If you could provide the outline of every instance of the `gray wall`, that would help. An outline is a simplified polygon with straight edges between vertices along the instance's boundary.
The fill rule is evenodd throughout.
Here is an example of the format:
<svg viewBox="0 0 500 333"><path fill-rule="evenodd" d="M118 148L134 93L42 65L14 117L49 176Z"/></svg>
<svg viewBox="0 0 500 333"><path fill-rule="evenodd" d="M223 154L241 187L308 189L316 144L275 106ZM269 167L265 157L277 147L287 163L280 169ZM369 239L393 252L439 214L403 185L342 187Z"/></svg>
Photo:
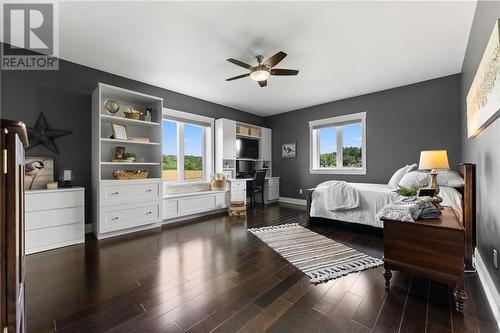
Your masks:
<svg viewBox="0 0 500 333"><path fill-rule="evenodd" d="M216 118L222 117L260 125L264 125L264 118L237 110L125 78L65 61L60 61L60 71L1 71L1 117L23 121L28 126L34 126L39 113L43 111L51 128L74 131L71 135L55 139L61 155L55 155L49 150L41 146L36 147L28 151L26 155L37 156L51 156L55 158L55 177L58 177L61 169L70 167L76 174L76 183L87 188L86 195L87 217L90 217L91 155L91 94L99 82L105 83L161 97L164 99L164 106L171 108Z"/></svg>
<svg viewBox="0 0 500 333"><path fill-rule="evenodd" d="M314 187L321 182L333 179L340 179L354 182L387 183L394 171L404 165L418 162L420 150L429 149L448 149L450 165L459 164L461 155L460 146L460 76L458 74L415 84L293 111L266 118L267 125L273 129L273 175L281 176L280 189L280 197L305 198L299 194L299 189ZM309 173L309 132L308 121L358 112L367 111L367 166L368 170L366 175L318 175ZM281 159L280 152L281 145L288 142L297 142L297 159Z"/></svg>
<svg viewBox="0 0 500 333"><path fill-rule="evenodd" d="M497 289L500 289L500 272L494 269L492 261L492 249L494 245L500 251L500 214L498 207L500 200L500 151L499 147L500 141L500 119L497 119L475 138L467 140L466 119L466 97L496 20L500 18L500 2L488 2L478 1L462 70L462 87L461 104L462 126L461 136L464 161L477 164L477 225L478 249L484 261L491 276L497 285Z"/></svg>

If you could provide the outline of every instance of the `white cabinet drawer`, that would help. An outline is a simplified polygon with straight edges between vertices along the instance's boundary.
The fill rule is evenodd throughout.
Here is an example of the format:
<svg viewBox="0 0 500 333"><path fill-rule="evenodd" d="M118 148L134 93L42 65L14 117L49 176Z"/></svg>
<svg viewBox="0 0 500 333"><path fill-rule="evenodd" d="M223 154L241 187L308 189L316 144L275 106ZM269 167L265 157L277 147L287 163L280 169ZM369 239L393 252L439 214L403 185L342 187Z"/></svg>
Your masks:
<svg viewBox="0 0 500 333"><path fill-rule="evenodd" d="M84 242L84 223L75 223L77 224L63 225L34 230L26 230L25 234L26 240L25 239L26 253L28 254L60 247Z"/></svg>
<svg viewBox="0 0 500 333"><path fill-rule="evenodd" d="M245 191L246 189L246 181L232 181L231 184L231 191Z"/></svg>
<svg viewBox="0 0 500 333"><path fill-rule="evenodd" d="M122 206L106 207L101 208L101 228L100 232L107 232L119 230L131 227L145 225L156 222L160 219L160 203L141 203L143 204L138 204Z"/></svg>
<svg viewBox="0 0 500 333"><path fill-rule="evenodd" d="M155 183L147 182L148 183L120 184L108 184L101 187L101 205L115 204L132 200L136 201L141 200L156 199L160 198L161 191L159 182Z"/></svg>
<svg viewBox="0 0 500 333"><path fill-rule="evenodd" d="M274 186L279 185L279 179L277 178L270 178L268 181L270 187Z"/></svg>
<svg viewBox="0 0 500 333"><path fill-rule="evenodd" d="M72 207L79 207L84 206L84 189L80 189L76 190L65 190L43 191L25 191L25 201L26 212L35 211L56 209Z"/></svg>
<svg viewBox="0 0 500 333"><path fill-rule="evenodd" d="M215 195L215 207L218 208L225 208L229 207L230 202L230 198L229 193L221 193L223 194L219 194Z"/></svg>
<svg viewBox="0 0 500 333"><path fill-rule="evenodd" d="M185 215L192 214L209 210L214 209L215 203L213 194L212 195L204 196L187 197L178 199L178 209L179 215Z"/></svg>
<svg viewBox="0 0 500 333"><path fill-rule="evenodd" d="M269 187L268 198L268 200L275 200L279 199L279 186Z"/></svg>
<svg viewBox="0 0 500 333"><path fill-rule="evenodd" d="M231 194L231 201L246 201L246 191L232 191Z"/></svg>
<svg viewBox="0 0 500 333"><path fill-rule="evenodd" d="M177 198L172 200L164 200L163 205L163 218L166 219L178 216L178 202Z"/></svg>
<svg viewBox="0 0 500 333"><path fill-rule="evenodd" d="M27 211L25 217L25 226L26 230L32 230L56 226L61 225L67 225L71 224L78 223L84 224L84 207L73 207L69 208L64 208L53 210L31 211Z"/></svg>

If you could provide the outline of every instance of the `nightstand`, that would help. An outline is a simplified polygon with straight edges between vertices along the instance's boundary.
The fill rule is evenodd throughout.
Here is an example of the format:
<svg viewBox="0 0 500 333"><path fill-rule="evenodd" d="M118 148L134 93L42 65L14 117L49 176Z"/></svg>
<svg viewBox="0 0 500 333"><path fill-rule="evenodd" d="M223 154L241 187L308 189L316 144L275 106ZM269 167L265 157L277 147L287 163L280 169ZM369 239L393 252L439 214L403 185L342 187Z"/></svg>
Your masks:
<svg viewBox="0 0 500 333"><path fill-rule="evenodd" d="M451 208L445 207L440 218L426 220L420 219L415 222L406 222L384 219L384 260L386 287L390 287L390 280L392 276L391 270L399 270L426 277L435 281L446 284L453 288L453 292L456 310L462 312L466 296L464 289L464 275L465 231L462 225Z"/></svg>

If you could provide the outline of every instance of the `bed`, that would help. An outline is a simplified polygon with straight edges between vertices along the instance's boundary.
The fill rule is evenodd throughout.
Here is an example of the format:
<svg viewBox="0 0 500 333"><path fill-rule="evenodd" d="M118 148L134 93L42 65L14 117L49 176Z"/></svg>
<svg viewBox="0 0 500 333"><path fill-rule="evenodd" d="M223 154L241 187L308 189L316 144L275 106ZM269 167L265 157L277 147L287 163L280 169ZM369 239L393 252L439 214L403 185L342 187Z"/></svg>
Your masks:
<svg viewBox="0 0 500 333"><path fill-rule="evenodd" d="M359 207L347 210L343 210L331 211L326 208L325 202L327 199L324 191L313 189L306 190L307 206L307 224L317 219L324 219L366 225L379 228L383 228L383 222L376 217L377 213L381 208L390 203L395 201L398 197L393 188L385 184L353 183L349 184L359 192ZM475 166L472 164L461 164L457 170L464 179L464 186L459 188L440 186L440 195L443 200L442 205L451 207L455 212L457 216L464 226L466 237L466 252L465 260L468 267L472 267L472 259L473 249L475 245L475 213L474 190L475 184L474 180L475 172Z"/></svg>

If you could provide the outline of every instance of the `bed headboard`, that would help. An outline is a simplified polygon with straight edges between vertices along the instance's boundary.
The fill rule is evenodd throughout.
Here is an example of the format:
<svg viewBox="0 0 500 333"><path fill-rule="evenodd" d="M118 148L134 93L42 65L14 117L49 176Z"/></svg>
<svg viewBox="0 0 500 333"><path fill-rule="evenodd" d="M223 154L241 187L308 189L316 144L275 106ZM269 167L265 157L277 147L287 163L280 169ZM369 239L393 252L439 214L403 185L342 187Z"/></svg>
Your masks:
<svg viewBox="0 0 500 333"><path fill-rule="evenodd" d="M464 186L461 190L462 194L463 214L463 223L465 230L465 263L466 269L474 270L473 262L474 249L476 245L476 213L475 190L475 164L467 163L458 165L458 171L464 179Z"/></svg>

